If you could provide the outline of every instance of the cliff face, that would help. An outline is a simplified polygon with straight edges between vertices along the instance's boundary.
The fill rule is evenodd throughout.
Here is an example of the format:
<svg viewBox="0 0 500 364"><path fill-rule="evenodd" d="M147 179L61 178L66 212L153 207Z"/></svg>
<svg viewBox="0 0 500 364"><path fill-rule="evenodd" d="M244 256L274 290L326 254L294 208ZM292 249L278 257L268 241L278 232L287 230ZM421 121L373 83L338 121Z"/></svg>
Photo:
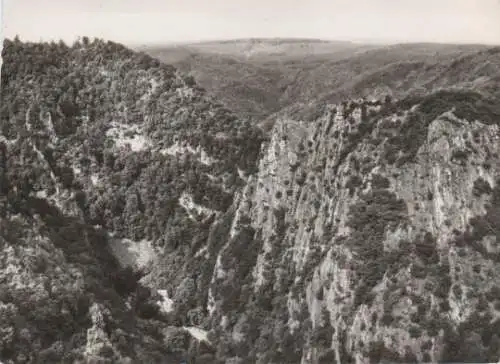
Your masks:
<svg viewBox="0 0 500 364"><path fill-rule="evenodd" d="M7 43L3 57L0 153L0 357L5 363L104 362L170 363L185 360L194 363L329 363L397 361L497 361L500 354L500 251L497 244L500 238L500 114L497 103L473 92L447 91L391 102L352 100L318 109L316 117L304 122L281 116L267 135L249 123L237 119L176 70L115 44L96 41L67 47L63 45Z"/></svg>
<svg viewBox="0 0 500 364"><path fill-rule="evenodd" d="M329 107L322 117L311 123L283 119L276 123L270 141L264 147L257 174L249 178L242 192L231 231L231 239L221 251L211 289L213 328L217 337L228 340L227 355L264 363L302 362L307 363L402 361L497 361L499 354L499 278L500 251L498 247L499 229L499 119L490 120L491 112L482 109L467 113L471 95L441 92L408 104L384 105L351 102Z"/></svg>

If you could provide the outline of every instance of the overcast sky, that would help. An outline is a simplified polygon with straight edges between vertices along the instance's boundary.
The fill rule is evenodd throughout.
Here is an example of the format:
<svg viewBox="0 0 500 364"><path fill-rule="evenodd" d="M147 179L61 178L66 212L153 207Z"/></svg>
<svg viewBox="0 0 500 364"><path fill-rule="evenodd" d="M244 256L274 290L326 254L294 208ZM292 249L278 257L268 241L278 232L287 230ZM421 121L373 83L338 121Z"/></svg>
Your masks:
<svg viewBox="0 0 500 364"><path fill-rule="evenodd" d="M3 36L13 38L17 33L22 40L61 39L72 41L78 36L99 37L129 44L163 43L202 40L255 37L299 37L346 40L398 42L405 41L416 42L420 41L441 42L500 44L500 0L267 0L3 0Z"/></svg>

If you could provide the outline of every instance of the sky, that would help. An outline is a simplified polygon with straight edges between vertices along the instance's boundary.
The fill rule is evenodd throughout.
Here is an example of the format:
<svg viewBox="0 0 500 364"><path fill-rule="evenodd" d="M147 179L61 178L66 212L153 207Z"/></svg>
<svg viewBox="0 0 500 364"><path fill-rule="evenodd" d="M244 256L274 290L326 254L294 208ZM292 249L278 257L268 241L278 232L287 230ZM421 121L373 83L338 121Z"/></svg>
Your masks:
<svg viewBox="0 0 500 364"><path fill-rule="evenodd" d="M253 37L266 37L319 38L329 40L345 40L379 42L423 42L500 44L500 0L273 0L1 0L3 4L2 19L2 32L4 37L13 38L16 34L23 40L63 40L71 42L79 36L97 37L124 43L130 45L153 44Z"/></svg>

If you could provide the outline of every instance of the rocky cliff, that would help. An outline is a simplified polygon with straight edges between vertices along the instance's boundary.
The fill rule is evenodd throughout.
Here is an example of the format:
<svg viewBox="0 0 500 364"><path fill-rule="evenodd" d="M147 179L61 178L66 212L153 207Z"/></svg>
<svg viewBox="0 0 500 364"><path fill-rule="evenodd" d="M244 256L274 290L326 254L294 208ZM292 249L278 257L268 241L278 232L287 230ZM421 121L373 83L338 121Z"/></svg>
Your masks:
<svg viewBox="0 0 500 364"><path fill-rule="evenodd" d="M497 362L500 356L500 129L499 101L472 91L446 90L400 100L351 100L318 108L317 117L306 120L281 115L268 134L234 116L201 91L192 80L146 56L134 53L114 43L85 42L73 46L8 43L3 53L1 154L0 359L8 363L68 362L229 363L272 363L471 362Z"/></svg>
<svg viewBox="0 0 500 364"><path fill-rule="evenodd" d="M328 107L320 118L311 123L283 119L277 122L269 142L264 147L257 174L249 178L240 198L229 242L221 251L210 293L212 300L212 327L217 337L227 339L228 354L262 363L321 363L348 362L367 363L388 360L394 362L497 361L499 357L500 301L499 278L500 251L498 245L500 220L499 157L500 137L498 108L472 93L443 91L422 98L390 104L351 102ZM242 247L241 236L247 240Z"/></svg>

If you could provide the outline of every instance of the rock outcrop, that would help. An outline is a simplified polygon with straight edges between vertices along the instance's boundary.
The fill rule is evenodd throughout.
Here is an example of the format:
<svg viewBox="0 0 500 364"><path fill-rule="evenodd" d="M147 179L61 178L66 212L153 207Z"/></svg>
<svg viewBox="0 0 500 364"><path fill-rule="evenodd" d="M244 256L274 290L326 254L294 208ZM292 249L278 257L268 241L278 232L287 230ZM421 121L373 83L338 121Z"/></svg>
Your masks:
<svg viewBox="0 0 500 364"><path fill-rule="evenodd" d="M500 134L498 114L486 107L474 109L474 94L440 92L403 106L403 102L392 104L350 102L328 107L323 116L312 123L278 119L268 143L264 146L258 173L248 179L236 211L230 240L219 255L211 288L212 328L217 338L225 338L226 350L243 362L275 363L292 362L310 363L402 361L495 361L498 357L500 254L498 247L499 231Z"/></svg>

